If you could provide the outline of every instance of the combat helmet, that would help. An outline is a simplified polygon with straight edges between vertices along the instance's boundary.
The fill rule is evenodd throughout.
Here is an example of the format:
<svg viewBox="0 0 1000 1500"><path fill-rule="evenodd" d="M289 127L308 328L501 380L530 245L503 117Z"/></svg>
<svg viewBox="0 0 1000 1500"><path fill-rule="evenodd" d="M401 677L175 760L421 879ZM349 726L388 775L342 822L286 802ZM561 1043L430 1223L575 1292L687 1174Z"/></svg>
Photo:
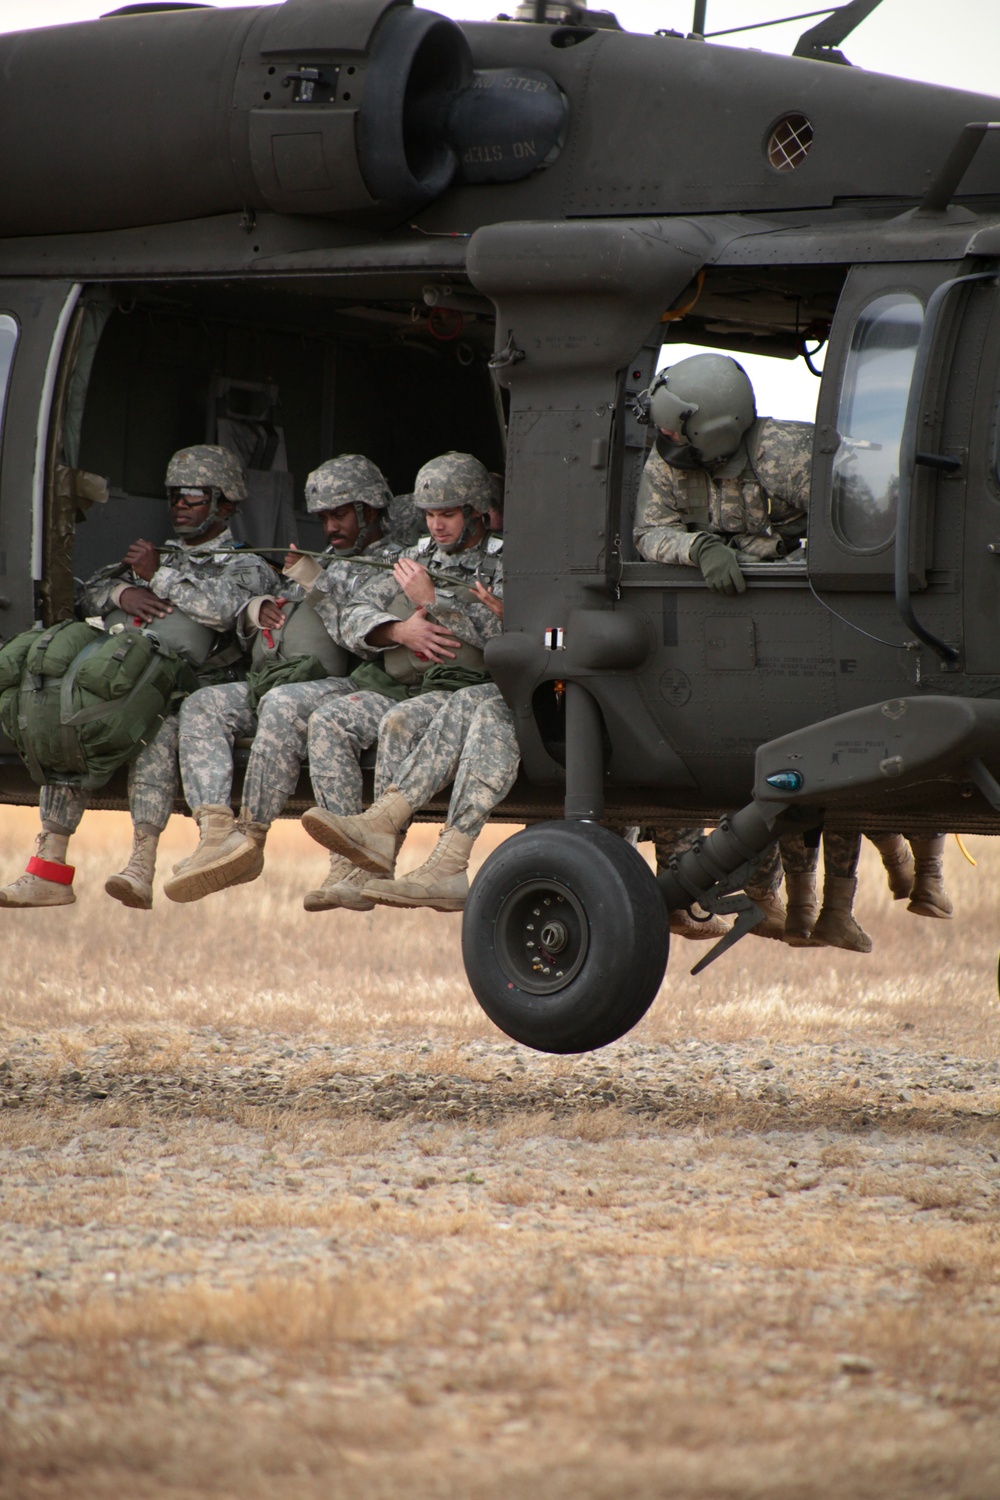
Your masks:
<svg viewBox="0 0 1000 1500"><path fill-rule="evenodd" d="M353 504L358 520L358 537L351 549L338 549L338 556L348 556L361 552L381 530L380 522L366 519L363 508L367 506L377 511L385 511L392 498L391 488L377 465L365 456L357 454L342 454L323 463L308 475L305 485L306 509L311 515Z"/></svg>
<svg viewBox="0 0 1000 1500"><path fill-rule="evenodd" d="M418 472L414 483L413 504L422 511L450 509L461 506L467 521L456 543L443 548L448 554L464 550L476 522L487 516L494 502L494 488L489 472L482 463L471 454L451 451L426 462Z"/></svg>
<svg viewBox="0 0 1000 1500"><path fill-rule="evenodd" d="M178 535L193 538L203 535L219 520L218 507L220 500L225 499L236 509L248 497L243 469L238 459L229 449L221 446L204 444L187 447L174 453L167 466L165 485L169 499L171 491L187 488L210 488L211 502L208 517L198 527L182 524L174 526Z"/></svg>
<svg viewBox="0 0 1000 1500"><path fill-rule="evenodd" d="M713 464L735 453L744 435L755 420L756 411L753 387L744 369L731 357L713 353L690 356L663 371L650 388L649 398L650 419L660 431L676 431L685 439L695 460L701 464Z"/></svg>

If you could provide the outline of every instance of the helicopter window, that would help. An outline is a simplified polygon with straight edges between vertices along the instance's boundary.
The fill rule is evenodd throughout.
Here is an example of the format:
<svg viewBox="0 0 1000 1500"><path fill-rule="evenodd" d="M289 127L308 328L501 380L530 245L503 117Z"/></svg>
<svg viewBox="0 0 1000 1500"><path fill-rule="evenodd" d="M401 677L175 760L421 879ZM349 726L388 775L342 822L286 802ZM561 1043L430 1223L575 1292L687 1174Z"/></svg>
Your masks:
<svg viewBox="0 0 1000 1500"><path fill-rule="evenodd" d="M0 313L0 425L1 427L9 378L18 336L18 325L10 315Z"/></svg>
<svg viewBox="0 0 1000 1500"><path fill-rule="evenodd" d="M833 462L832 520L843 543L856 550L870 553L887 545L894 535L899 479L899 452L909 390L924 311L919 298L907 292L880 295L861 312L854 329L841 392L837 423L840 440Z"/></svg>
<svg viewBox="0 0 1000 1500"><path fill-rule="evenodd" d="M768 139L766 150L769 163L777 171L784 173L793 171L805 161L813 142L813 128L808 118L801 114L795 113L784 116L773 129Z"/></svg>

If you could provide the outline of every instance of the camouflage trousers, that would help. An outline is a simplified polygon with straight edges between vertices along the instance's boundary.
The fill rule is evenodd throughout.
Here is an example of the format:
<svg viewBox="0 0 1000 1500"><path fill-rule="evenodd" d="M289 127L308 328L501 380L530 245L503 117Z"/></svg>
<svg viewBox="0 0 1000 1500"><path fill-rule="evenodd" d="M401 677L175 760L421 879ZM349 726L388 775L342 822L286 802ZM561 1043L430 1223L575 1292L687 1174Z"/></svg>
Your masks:
<svg viewBox="0 0 1000 1500"><path fill-rule="evenodd" d="M268 825L277 817L296 788L307 751L307 734L310 717L326 700L347 694L354 685L346 678L329 678L311 682L286 684L273 688L262 700L256 714L248 708L246 683L230 683L204 688L191 695L182 706L179 757L184 790L189 807L230 804L233 775L233 747L236 739L254 737L244 782L242 802L253 821Z"/></svg>
<svg viewBox="0 0 1000 1500"><path fill-rule="evenodd" d="M393 708L384 717L380 734L379 761L381 765L387 744L396 734L400 737L417 721L425 722L424 698L444 699L409 755L387 776L388 766L382 767L386 785L394 784L415 810L425 805L437 791L454 782L446 823L474 839L480 833L494 807L502 801L516 779L520 758L512 715L495 685L481 684L446 695L429 694Z"/></svg>
<svg viewBox="0 0 1000 1500"><path fill-rule="evenodd" d="M822 836L824 872L834 877L851 878L856 873L861 847L861 833L824 832ZM782 866L787 873L802 873L816 871L819 851L818 844L807 844L802 834L783 835L779 842Z"/></svg>
<svg viewBox="0 0 1000 1500"><path fill-rule="evenodd" d="M133 824L148 825L160 832L167 826L179 788L178 757L178 715L172 715L164 720L158 732L129 766L128 781L129 806ZM71 833L76 831L87 806L87 792L72 786L47 784L42 787L40 797L40 814L42 822Z"/></svg>
<svg viewBox="0 0 1000 1500"><path fill-rule="evenodd" d="M361 813L363 804L363 785L360 761L362 753L377 741L381 721L387 710L396 706L392 699L372 691L355 692L324 702L312 715L308 722L307 745L311 780L318 805L340 816Z"/></svg>
<svg viewBox="0 0 1000 1500"><path fill-rule="evenodd" d="M822 836L824 873L836 877L851 878L856 874L862 839L862 833L824 832ZM808 846L801 835L786 835L780 840L781 860L785 871L798 872L816 871L818 862L818 844ZM882 852L889 853L894 847L898 834L870 834L866 837Z"/></svg>

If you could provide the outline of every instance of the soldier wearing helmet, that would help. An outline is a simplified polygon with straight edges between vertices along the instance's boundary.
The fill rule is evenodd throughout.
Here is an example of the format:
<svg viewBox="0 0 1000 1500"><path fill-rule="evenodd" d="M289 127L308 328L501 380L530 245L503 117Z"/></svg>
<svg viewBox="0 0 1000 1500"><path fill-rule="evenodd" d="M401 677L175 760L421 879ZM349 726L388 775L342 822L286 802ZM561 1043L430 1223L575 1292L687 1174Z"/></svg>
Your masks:
<svg viewBox="0 0 1000 1500"><path fill-rule="evenodd" d="M711 590L726 595L742 593L747 586L738 561L742 553L756 561L773 561L798 547L806 525L813 425L757 417L753 385L736 359L716 353L703 353L682 360L660 373L648 392L648 419L658 435L643 472L635 518L634 543L641 556L651 561L697 566ZM754 931L759 937L780 938L784 933L785 910L779 896L781 870L776 848L755 876L749 891L765 915ZM694 940L719 936L725 926L717 916L706 920L678 910L670 915L671 931ZM657 862L661 865L697 840L703 831L691 828L670 839L657 840Z"/></svg>
<svg viewBox="0 0 1000 1500"><path fill-rule="evenodd" d="M374 562L389 566L402 550L383 535L383 525L393 493L377 465L361 454L343 454L326 461L308 475L305 486L306 509L320 520L329 546L319 559L290 547L282 570L287 581L280 594L250 601L243 631L253 650L248 681L206 688L190 696L181 711L179 754L185 796L200 828L200 844L164 885L169 899L187 903L228 886L253 880L263 869L263 849L268 829L296 788L306 753L306 727L312 714L326 698L353 690L341 619L344 608L371 576ZM254 738L237 818L230 805L233 777L233 746L236 738Z"/></svg>
<svg viewBox="0 0 1000 1500"><path fill-rule="evenodd" d="M643 471L634 534L636 548L647 560L699 566L710 588L724 594L742 593L747 586L737 559L741 553L759 561L773 561L798 548L806 527L813 425L757 417L752 386L741 366L729 356L707 352L681 361L664 371L650 388L647 413L659 436ZM806 849L800 836L786 835L762 862L746 889L764 913L753 933L797 945L834 946L861 952L871 951L871 940L852 916L861 833L835 833L823 838L825 878L822 908L816 909L816 848ZM950 917L952 906L943 885L941 858L943 834L913 844L917 863L910 909L925 916ZM900 834L875 836L894 894L902 894L914 862ZM691 939L716 935L720 920L696 921L683 911L671 914L671 930ZM693 829L656 845L660 865L701 834ZM783 864L789 903L788 913L778 893Z"/></svg>
<svg viewBox="0 0 1000 1500"><path fill-rule="evenodd" d="M658 434L644 470L635 519L634 541L639 554L650 561L698 566L711 589L729 595L743 592L746 584L737 559L740 553L758 561L773 561L798 548L804 534L809 493L813 424L757 418L752 384L741 366L731 357L709 352L687 358L661 373L648 394L648 417Z"/></svg>
<svg viewBox="0 0 1000 1500"><path fill-rule="evenodd" d="M302 819L307 831L332 853L330 869L323 887L327 902L367 911L377 899L364 890L373 868L390 877L403 831L423 797L414 789L427 775L414 776L412 805L394 780L412 750L420 757L425 733L454 698L456 706L424 767L435 789L454 774L475 722L492 758L476 766L477 775L462 778L469 787L471 818L484 817L517 772L517 748L511 729L509 754L502 715L507 712L484 667L483 648L502 626L502 539L487 532L487 518L495 496L489 473L473 455L451 452L425 463L415 478L414 501L426 514L430 534L400 557L392 573L372 580L345 614L345 626L356 651L380 652L379 665L362 666L353 676L360 691L321 706L308 725L310 774L318 805ZM432 864L431 877L446 884L448 897L462 886L474 836L457 823L449 826ZM391 847L391 857L365 867L344 851L342 824L364 823L364 834ZM375 802L362 820L361 751L379 740ZM502 712L494 719L493 699Z"/></svg>
<svg viewBox="0 0 1000 1500"><path fill-rule="evenodd" d="M158 546L142 539L133 542L122 560L99 571L84 587L80 611L89 619L131 620L155 631L163 643L187 658L200 676L232 676L244 654L235 634L238 618L252 597L272 590L279 581L271 568L254 554L240 551L228 528L228 519L247 495L242 467L229 449L197 444L173 454L164 477L175 539ZM178 717L173 713L130 765L128 788L133 827L133 850L125 869L107 880L105 891L127 906L149 910L158 839L173 809L179 783L177 763ZM86 810L86 794L77 786L46 784L39 799L42 827L37 853L26 874L0 890L0 907L54 906L74 903L73 868L66 861L67 844Z"/></svg>

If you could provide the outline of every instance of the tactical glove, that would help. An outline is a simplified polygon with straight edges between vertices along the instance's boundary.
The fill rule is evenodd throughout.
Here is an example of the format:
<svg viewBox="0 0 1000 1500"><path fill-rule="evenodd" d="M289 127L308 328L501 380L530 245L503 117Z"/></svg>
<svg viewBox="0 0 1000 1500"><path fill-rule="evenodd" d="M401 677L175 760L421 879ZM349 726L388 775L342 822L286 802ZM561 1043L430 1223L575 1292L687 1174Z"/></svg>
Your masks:
<svg viewBox="0 0 1000 1500"><path fill-rule="evenodd" d="M713 591L728 595L740 594L746 590L746 581L740 569L736 554L718 537L708 533L699 533L693 542L690 553L691 560L700 568L707 584Z"/></svg>

